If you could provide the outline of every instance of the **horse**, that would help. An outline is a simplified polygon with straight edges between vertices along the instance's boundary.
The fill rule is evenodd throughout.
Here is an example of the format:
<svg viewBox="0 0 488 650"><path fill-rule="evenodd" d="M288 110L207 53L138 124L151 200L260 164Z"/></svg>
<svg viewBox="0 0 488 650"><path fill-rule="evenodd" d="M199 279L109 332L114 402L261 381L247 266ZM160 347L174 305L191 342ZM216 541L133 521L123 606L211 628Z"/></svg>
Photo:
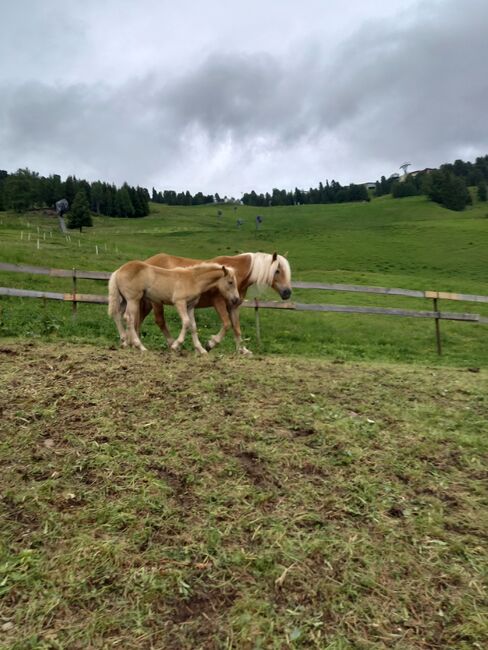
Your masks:
<svg viewBox="0 0 488 650"><path fill-rule="evenodd" d="M199 308L213 306L220 318L222 326L219 332L211 337L206 346L209 351L220 343L231 325L234 333L237 352L248 355L252 354L242 343L239 313L239 305L244 300L247 290L253 285L272 287L284 301L291 297L291 270L288 260L283 256L276 253L270 254L258 252L251 252L232 256L219 256L207 261L211 263L223 264L228 268L232 268L235 272L240 299L239 303L234 305L228 311L225 299L216 286L203 292L195 306ZM143 299L140 304L138 329L153 308L156 322L167 339L168 345L172 345L173 340L165 322L163 306ZM176 267L191 267L201 264L200 260L159 253L147 259L146 263L162 268L170 269Z"/></svg>
<svg viewBox="0 0 488 650"><path fill-rule="evenodd" d="M154 305L172 304L176 307L182 322L182 327L178 338L171 342L171 349L177 351L183 342L188 328L190 328L194 347L201 354L208 353L199 342L194 314L194 308L202 293L214 289L219 292L225 304L235 306L240 302L235 272L232 268L216 263L201 263L191 267L166 269L156 267L142 261L136 260L124 264L111 275L108 286L109 296L108 314L114 319L120 336L122 347L134 346L142 351L146 350L141 341L136 328L139 321L139 304L146 297ZM124 329L122 318L123 312L128 326Z"/></svg>

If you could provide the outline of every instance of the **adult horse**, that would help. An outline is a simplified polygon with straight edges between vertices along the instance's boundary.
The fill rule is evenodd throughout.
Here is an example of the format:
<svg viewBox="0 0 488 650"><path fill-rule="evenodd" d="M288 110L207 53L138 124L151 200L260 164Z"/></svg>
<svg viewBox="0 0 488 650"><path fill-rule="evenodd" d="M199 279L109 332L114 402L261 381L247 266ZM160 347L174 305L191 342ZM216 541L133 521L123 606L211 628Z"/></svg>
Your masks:
<svg viewBox="0 0 488 650"><path fill-rule="evenodd" d="M145 350L136 330L138 323L140 302L145 298L149 299L154 306L166 304L175 305L183 324L179 336L171 345L172 350L177 350L185 338L187 328L191 329L192 339L196 350L201 353L206 353L199 340L194 315L194 308L203 292L214 289L219 292L225 302L232 306L237 305L240 301L234 269L215 263L203 263L185 268L162 269L137 260L126 263L112 274L109 281L109 302L108 313L115 321L123 347L133 345L141 350ZM123 313L127 323L127 332L124 328L122 320Z"/></svg>
<svg viewBox="0 0 488 650"><path fill-rule="evenodd" d="M239 304L232 306L228 310L226 302L216 286L202 293L196 305L197 308L213 306L221 319L222 326L219 332L211 337L207 344L207 349L211 349L218 345L224 337L227 330L232 326L234 333L237 351L246 354L252 354L242 343L239 313L239 305L245 297L248 289L253 285L272 287L279 294L282 299L287 300L291 295L291 272L288 260L282 255L257 252L253 253L245 253L233 256L219 256L207 261L214 263L223 264L235 271L240 300ZM162 268L169 269L177 267L189 267L201 264L199 260L160 253L147 259L146 263ZM140 306L140 322L138 327L153 308L156 322L166 337L168 345L172 345L173 340L165 322L163 306L143 299Z"/></svg>

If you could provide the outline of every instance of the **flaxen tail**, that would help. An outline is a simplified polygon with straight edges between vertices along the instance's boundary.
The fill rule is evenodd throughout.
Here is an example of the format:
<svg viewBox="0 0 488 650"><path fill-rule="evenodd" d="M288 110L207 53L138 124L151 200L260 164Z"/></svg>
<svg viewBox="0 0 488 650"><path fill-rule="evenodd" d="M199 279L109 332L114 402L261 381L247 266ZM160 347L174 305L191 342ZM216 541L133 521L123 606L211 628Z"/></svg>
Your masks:
<svg viewBox="0 0 488 650"><path fill-rule="evenodd" d="M119 290L117 282L117 270L111 276L109 280L108 289L108 314L113 318L118 314L122 312L124 300Z"/></svg>

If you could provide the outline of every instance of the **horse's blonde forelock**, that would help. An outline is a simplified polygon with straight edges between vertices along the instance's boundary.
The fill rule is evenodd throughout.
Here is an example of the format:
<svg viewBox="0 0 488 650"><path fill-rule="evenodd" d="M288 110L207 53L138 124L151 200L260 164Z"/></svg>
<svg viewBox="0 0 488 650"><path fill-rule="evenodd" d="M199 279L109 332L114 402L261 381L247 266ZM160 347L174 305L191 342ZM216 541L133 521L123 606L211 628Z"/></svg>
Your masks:
<svg viewBox="0 0 488 650"><path fill-rule="evenodd" d="M281 255L277 255L279 263L283 270L285 277L285 279L287 283L291 282L291 268L287 258Z"/></svg>

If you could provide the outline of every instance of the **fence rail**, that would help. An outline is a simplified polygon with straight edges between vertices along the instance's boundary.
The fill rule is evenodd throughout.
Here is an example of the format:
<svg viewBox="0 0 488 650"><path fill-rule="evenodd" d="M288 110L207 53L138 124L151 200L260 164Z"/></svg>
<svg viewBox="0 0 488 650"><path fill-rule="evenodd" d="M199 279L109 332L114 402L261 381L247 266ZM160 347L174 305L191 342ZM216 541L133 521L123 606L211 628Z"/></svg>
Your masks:
<svg viewBox="0 0 488 650"><path fill-rule="evenodd" d="M359 285L294 281L291 287L297 289L313 289L330 291L368 293L384 295L393 295L416 298L444 299L458 301L488 303L488 296L426 290L415 290L395 288L375 287ZM70 278L75 274L77 279L85 279L106 281L110 278L111 272L95 272L89 271L58 269L19 264L0 263L0 271L6 271Z"/></svg>
<svg viewBox="0 0 488 650"><path fill-rule="evenodd" d="M292 287L298 289L310 289L330 291L339 291L386 295L394 295L415 298L431 299L434 307L433 311L349 305L323 304L313 304L293 302L262 301L257 299L243 301L243 308L254 308L256 316L256 326L258 338L260 334L258 309L277 309L297 311L349 313L435 319L437 352L441 355L440 320L449 320L482 324L488 324L488 318L475 313L447 312L439 310L438 303L440 299L454 301L488 303L488 296L427 290L427 291L342 284L334 284L294 281ZM108 304L107 295L77 293L77 279L107 281L112 273L47 268L27 265L0 263L0 271L22 273L71 278L73 289L71 293L62 293L46 291L38 291L4 287L0 287L0 296L44 299L71 302L73 306L73 314L76 315L77 303Z"/></svg>
<svg viewBox="0 0 488 650"><path fill-rule="evenodd" d="M292 283L293 288L326 290L331 291L341 291L350 292L369 293L385 295L394 295L417 298L444 299L458 301L475 302L488 303L488 296L447 292L443 292L426 290L425 291L394 288L374 287L359 285L337 284L329 284L321 283L296 281Z"/></svg>
<svg viewBox="0 0 488 650"><path fill-rule="evenodd" d="M61 277L72 278L74 274L77 279L84 279L108 281L111 274L110 272L102 272L82 271L77 269L67 270L16 264L4 263L0 263L0 271L4 271L26 273L36 275L44 275L52 277Z"/></svg>

